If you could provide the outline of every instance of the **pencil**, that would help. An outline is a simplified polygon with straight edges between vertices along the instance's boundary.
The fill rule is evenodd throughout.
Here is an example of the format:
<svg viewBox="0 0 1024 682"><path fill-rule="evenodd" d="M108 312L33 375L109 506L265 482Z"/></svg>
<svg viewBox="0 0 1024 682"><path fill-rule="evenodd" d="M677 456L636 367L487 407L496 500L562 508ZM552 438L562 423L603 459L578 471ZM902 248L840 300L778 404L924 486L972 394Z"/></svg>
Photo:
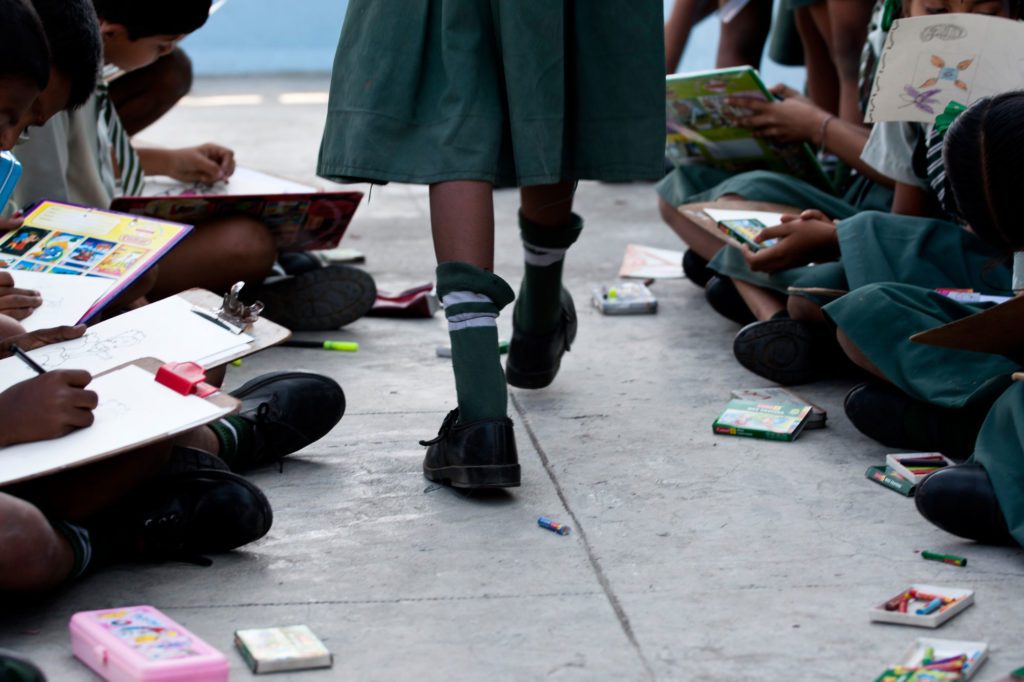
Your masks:
<svg viewBox="0 0 1024 682"><path fill-rule="evenodd" d="M9 348L11 353L20 358L25 364L39 375L45 374L46 370L31 358L15 344L12 343Z"/></svg>

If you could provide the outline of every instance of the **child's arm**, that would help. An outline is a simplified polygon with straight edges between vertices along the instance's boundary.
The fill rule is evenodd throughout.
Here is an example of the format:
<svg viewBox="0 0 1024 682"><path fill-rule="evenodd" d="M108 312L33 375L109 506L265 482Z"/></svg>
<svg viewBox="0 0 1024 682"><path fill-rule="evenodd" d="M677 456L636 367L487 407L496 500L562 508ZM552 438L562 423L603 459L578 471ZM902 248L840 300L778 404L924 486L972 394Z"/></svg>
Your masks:
<svg viewBox="0 0 1024 682"><path fill-rule="evenodd" d="M931 195L924 189L918 186L897 182L891 212L894 214L921 217L933 217L935 213L935 203Z"/></svg>
<svg viewBox="0 0 1024 682"><path fill-rule="evenodd" d="M172 177L183 182L211 184L225 180L233 174L235 169L234 151L222 146L209 143L195 147L176 149L156 149L140 148L136 150L145 173L151 175L164 175Z"/></svg>
<svg viewBox="0 0 1024 682"><path fill-rule="evenodd" d="M772 239L779 239L778 243L772 246L763 248L755 252L745 245L742 250L745 260L752 271L774 272L815 262L833 261L839 257L839 244L835 224L819 211L815 210L803 211L800 216L784 215L782 224L762 230L755 239L760 243Z"/></svg>
<svg viewBox="0 0 1024 682"><path fill-rule="evenodd" d="M8 316L16 320L22 320L30 316L42 303L40 292L15 287L15 279L9 271L0 271L0 313Z"/></svg>
<svg viewBox="0 0 1024 682"><path fill-rule="evenodd" d="M97 393L86 389L92 378L88 372L81 370L60 370L46 373L15 385L0 394L0 447L61 437L77 429L90 426L94 421L93 411L98 403Z"/></svg>

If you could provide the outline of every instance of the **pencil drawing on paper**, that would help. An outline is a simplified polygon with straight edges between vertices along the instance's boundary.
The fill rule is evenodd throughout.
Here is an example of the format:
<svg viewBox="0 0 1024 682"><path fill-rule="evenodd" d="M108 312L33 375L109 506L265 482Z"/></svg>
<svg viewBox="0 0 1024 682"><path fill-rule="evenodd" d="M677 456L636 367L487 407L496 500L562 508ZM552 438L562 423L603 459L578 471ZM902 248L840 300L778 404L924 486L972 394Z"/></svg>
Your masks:
<svg viewBox="0 0 1024 682"><path fill-rule="evenodd" d="M127 330L110 337L102 338L89 332L81 338L60 345L47 354L40 354L39 363L48 369L54 369L81 358L92 357L104 360L111 360L118 350L137 346L145 341L147 337L145 333L139 330Z"/></svg>

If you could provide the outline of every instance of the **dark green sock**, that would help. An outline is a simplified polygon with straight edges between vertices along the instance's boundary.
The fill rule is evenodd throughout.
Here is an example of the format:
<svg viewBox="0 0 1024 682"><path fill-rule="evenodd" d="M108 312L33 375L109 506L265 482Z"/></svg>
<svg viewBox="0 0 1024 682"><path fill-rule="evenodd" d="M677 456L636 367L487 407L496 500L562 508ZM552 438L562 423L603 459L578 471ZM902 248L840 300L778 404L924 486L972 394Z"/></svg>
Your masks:
<svg viewBox="0 0 1024 682"><path fill-rule="evenodd" d="M452 348L452 358L461 424L486 419L503 418L507 416L507 385L500 361L496 319L501 310L514 299L514 292L500 277L470 264L461 262L441 263L437 269L437 293L445 307Z"/></svg>
<svg viewBox="0 0 1024 682"><path fill-rule="evenodd" d="M221 419L209 425L217 438L220 446L219 457L233 470L246 464L246 456L253 448L253 425L247 420L241 417L233 415Z"/></svg>
<svg viewBox="0 0 1024 682"><path fill-rule="evenodd" d="M524 247L525 271L517 303L514 310L514 321L517 329L530 334L547 334L557 327L560 317L561 306L560 302L564 256L566 251L577 239L583 228L582 218L573 213L569 225L561 227L549 227L530 222L520 214L521 235Z"/></svg>

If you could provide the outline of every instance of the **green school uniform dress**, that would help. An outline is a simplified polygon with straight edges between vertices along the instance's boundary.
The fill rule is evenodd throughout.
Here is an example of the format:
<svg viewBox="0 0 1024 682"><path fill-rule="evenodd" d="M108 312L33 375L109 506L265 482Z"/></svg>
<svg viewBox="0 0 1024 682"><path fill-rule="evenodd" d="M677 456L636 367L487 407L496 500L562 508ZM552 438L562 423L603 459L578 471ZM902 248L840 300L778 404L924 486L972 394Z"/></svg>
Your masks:
<svg viewBox="0 0 1024 682"><path fill-rule="evenodd" d="M350 0L334 65L327 121L318 164L318 175L337 181L405 182L427 184L456 180L482 180L498 186L529 186L587 179L625 181L656 178L661 175L665 132L664 107L662 3L652 0L624 3L614 0Z"/></svg>
<svg viewBox="0 0 1024 682"><path fill-rule="evenodd" d="M1018 543L1024 547L1024 384L1017 382L1004 392L992 407L981 429L971 461L983 465L992 482L999 505L1011 534Z"/></svg>

